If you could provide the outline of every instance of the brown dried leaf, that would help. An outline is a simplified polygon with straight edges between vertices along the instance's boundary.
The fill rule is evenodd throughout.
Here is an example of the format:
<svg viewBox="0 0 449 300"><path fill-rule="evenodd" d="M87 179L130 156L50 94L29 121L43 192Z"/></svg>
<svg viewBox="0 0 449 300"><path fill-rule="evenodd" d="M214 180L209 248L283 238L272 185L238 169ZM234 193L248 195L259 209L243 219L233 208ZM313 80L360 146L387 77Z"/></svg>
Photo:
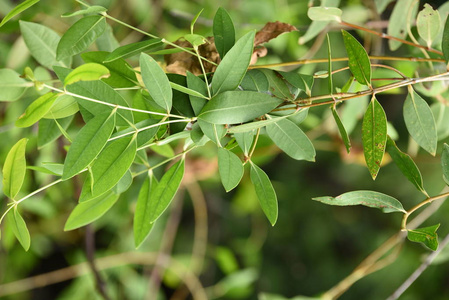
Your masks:
<svg viewBox="0 0 449 300"><path fill-rule="evenodd" d="M293 31L298 31L298 30L295 26L277 21L275 22L268 22L261 30L256 33L254 44L255 46L260 45L269 41L284 33L287 33Z"/></svg>

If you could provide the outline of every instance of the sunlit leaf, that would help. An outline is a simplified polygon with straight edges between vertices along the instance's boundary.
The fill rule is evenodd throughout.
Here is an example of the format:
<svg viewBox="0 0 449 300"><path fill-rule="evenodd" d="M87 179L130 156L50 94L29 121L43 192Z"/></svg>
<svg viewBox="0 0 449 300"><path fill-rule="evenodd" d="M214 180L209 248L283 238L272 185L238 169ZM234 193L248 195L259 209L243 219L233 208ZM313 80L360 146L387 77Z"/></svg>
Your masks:
<svg viewBox="0 0 449 300"><path fill-rule="evenodd" d="M0 69L0 91L1 89L0 97L0 101L10 101L8 102L14 101L21 97L25 90L27 86L29 86L27 81L21 78L19 74L15 71L11 69Z"/></svg>
<svg viewBox="0 0 449 300"><path fill-rule="evenodd" d="M57 97L49 111L43 116L43 118L52 119L59 119L68 117L73 115L79 111L79 109L77 101L72 97L68 95L64 94L61 94L57 96Z"/></svg>
<svg viewBox="0 0 449 300"><path fill-rule="evenodd" d="M347 132L336 110L335 106L331 106L332 114L336 123L341 137L344 143L347 153L350 153L351 145L349 137Z"/></svg>
<svg viewBox="0 0 449 300"><path fill-rule="evenodd" d="M435 122L432 112L427 102L412 89L410 89L407 97L404 103L403 112L404 120L408 131L413 139L424 149L435 157L438 139L437 134Z"/></svg>
<svg viewBox="0 0 449 300"><path fill-rule="evenodd" d="M0 27L1 27L12 18L19 14L27 9L40 1L41 0L26 0L21 3L13 8L2 20L0 23Z"/></svg>
<svg viewBox="0 0 449 300"><path fill-rule="evenodd" d="M410 241L424 244L426 247L435 252L438 248L438 235L436 232L441 224L439 224L431 226L422 228L418 228L411 230L407 230L407 237Z"/></svg>
<svg viewBox="0 0 449 300"><path fill-rule="evenodd" d="M377 100L373 97L364 115L362 126L362 138L365 160L369 171L373 179L375 179L380 169L381 163L384 155L387 138L387 122L385 113L382 107Z"/></svg>
<svg viewBox="0 0 449 300"><path fill-rule="evenodd" d="M89 224L100 218L102 216L115 204L119 197L119 195L109 192L98 197L86 202L80 203L74 208L64 226L64 231L70 231Z"/></svg>
<svg viewBox="0 0 449 300"><path fill-rule="evenodd" d="M340 22L341 20L342 11L338 8L334 7L310 7L308 10L307 14L310 19L314 21L335 21Z"/></svg>
<svg viewBox="0 0 449 300"><path fill-rule="evenodd" d="M50 92L50 93L45 94L37 99L29 105L25 111L18 119L15 124L18 127L28 127L34 124L40 120L51 108L53 104L59 95Z"/></svg>
<svg viewBox="0 0 449 300"><path fill-rule="evenodd" d="M106 22L104 17L95 15L83 17L75 23L65 32L57 46L56 55L56 60L61 60L72 56L82 52L88 48L103 32L105 30Z"/></svg>
<svg viewBox="0 0 449 300"><path fill-rule="evenodd" d="M371 86L371 65L369 57L366 51L362 45L350 34L346 31L342 30L342 33L347 54L348 54L350 71L358 82L364 85Z"/></svg>
<svg viewBox="0 0 449 300"><path fill-rule="evenodd" d="M6 196L12 199L14 199L19 192L23 184L25 176L26 170L26 160L25 156L26 146L28 140L27 138L23 138L16 143L11 149L6 157L2 172L3 176L3 191Z"/></svg>
<svg viewBox="0 0 449 300"><path fill-rule="evenodd" d="M237 155L230 151L226 149L222 148L218 148L218 164L221 181L226 191L228 192L236 187L239 183L243 175L244 171L243 165L241 161Z"/></svg>
<svg viewBox="0 0 449 300"><path fill-rule="evenodd" d="M223 8L219 7L214 17L213 22L213 28L214 40L216 48L219 54L222 59L224 58L226 53L232 48L235 42L235 31L233 23L231 18L227 11Z"/></svg>
<svg viewBox="0 0 449 300"><path fill-rule="evenodd" d="M270 222L273 227L277 221L278 215L278 206L277 197L274 189L269 178L265 172L258 166L251 162L251 169L250 174L251 180L253 184L262 209L265 214Z"/></svg>
<svg viewBox="0 0 449 300"><path fill-rule="evenodd" d="M12 230L14 234L26 252L27 251L28 251L30 247L30 235L28 229L24 220L20 214L17 208L17 206L15 206L13 210L8 213L7 217L8 221L8 225Z"/></svg>
<svg viewBox="0 0 449 300"><path fill-rule="evenodd" d="M139 248L151 231L154 224L149 221L151 216L151 198L156 188L158 183L155 178L150 174L145 180L139 192L135 211L134 216L133 228L135 245L136 248Z"/></svg>
<svg viewBox="0 0 449 300"><path fill-rule="evenodd" d="M105 56L104 63L111 62L118 59L125 59L144 52L150 51L162 45L161 39L150 39L144 41L128 44L120 47L116 49L106 57Z"/></svg>
<svg viewBox="0 0 449 300"><path fill-rule="evenodd" d="M98 80L109 77L110 73L108 69L102 65L95 63L87 63L78 67L69 73L66 77L64 81L64 86L69 85L79 81L93 81Z"/></svg>
<svg viewBox="0 0 449 300"><path fill-rule="evenodd" d="M401 203L396 199L388 195L373 191L354 191L346 193L336 197L327 196L314 198L312 199L326 204L340 206L344 206L361 205L369 207L381 209L385 213L397 212L401 212L406 213Z"/></svg>
<svg viewBox="0 0 449 300"><path fill-rule="evenodd" d="M400 170L415 187L422 192L427 196L428 195L424 188L421 174L418 168L410 156L403 152L398 148L393 140L389 137L388 137L386 150Z"/></svg>

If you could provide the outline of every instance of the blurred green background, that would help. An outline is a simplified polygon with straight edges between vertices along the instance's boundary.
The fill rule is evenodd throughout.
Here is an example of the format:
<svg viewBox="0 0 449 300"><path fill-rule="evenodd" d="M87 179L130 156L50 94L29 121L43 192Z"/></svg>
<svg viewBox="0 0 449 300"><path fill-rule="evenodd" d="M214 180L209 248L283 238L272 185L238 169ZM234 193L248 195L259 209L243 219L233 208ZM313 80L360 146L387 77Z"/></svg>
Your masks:
<svg viewBox="0 0 449 300"><path fill-rule="evenodd" d="M269 225L258 204L247 173L236 191L225 193L220 183L215 157L217 148L210 143L188 157L186 178L178 195L142 247L136 252L132 236L133 209L141 183L138 179L109 212L89 228L95 231L96 258L123 253L156 253L161 246L179 263L195 273L191 258L200 260L204 250L204 264L198 276L210 299L257 299L261 293L278 294L269 299L290 298L299 295L314 296L326 291L343 279L367 256L399 229L402 215L385 213L364 207L332 207L312 201L312 197L330 195L335 196L351 190L374 190L398 198L407 210L424 199L391 162L382 168L376 181L372 180L363 163L360 119L351 134L353 153L346 155L328 108L311 109L302 126L312 140L317 150L316 162L295 161L279 151L263 134L255 158L271 178L279 200L279 220L273 228ZM195 28L198 34L212 36L212 19L218 7L222 6L229 12L236 26L237 38L253 29L261 29L266 22L280 21L295 25L300 31L283 35L267 44L268 56L260 59L258 63L274 63L306 58L327 58L327 48L322 35L301 45L297 42L311 24L306 14L308 5L319 2L278 0L186 1L176 0L91 0L90 4L106 6L110 15L144 30L173 41L188 33L191 19L204 8ZM8 228L3 228L0 252L0 284L6 283L67 267L87 260L84 248L86 228L63 233L64 223L76 203L75 195L77 182L62 183L24 202L22 211L30 229L32 241L30 251L25 253ZM61 14L82 8L76 1L43 0L0 29L0 68L11 68L21 73L25 66L37 67L20 36L18 19L44 24L62 35L77 18L60 18ZM362 279L342 295L340 299L385 299L419 266L428 251L418 244L405 242L397 260L385 268ZM37 150L37 128L23 129L14 128L13 124L37 94L30 89L18 102L0 104L0 162L4 162L7 152L16 141L25 136L30 138L27 155L28 164L36 165L44 161L63 162L61 140ZM124 265L100 271L111 299L143 299L149 292L152 266ZM103 299L96 293L93 275L86 275L70 280L0 298L5 299ZM400 299L449 299L449 264L442 258L440 263L430 266ZM397 145L405 151L409 142L402 115L406 89L378 97L398 135ZM388 19L393 3L379 16L374 1L351 0L340 3L346 21L360 24ZM440 159L419 151L414 159L422 172L426 188L431 195L439 194L443 188ZM176 267L163 273L157 299L191 299L176 275ZM143 40L143 36L117 24L109 23L120 45ZM385 42L373 39L368 47L375 54L404 56L420 54L403 46L393 54L389 53ZM449 230L447 221L449 206L445 204L423 225L441 223L439 234L443 237ZM30 192L52 180L50 176L28 172L24 189ZM334 58L346 56L338 26L329 28ZM327 64L307 64L299 71L308 74L327 69ZM0 0L0 17L4 15L20 1ZM416 63L394 64L405 73L412 75L420 65ZM327 80L317 79L313 94L327 93ZM335 85L342 87L350 73L342 73L346 76L335 76ZM362 112L368 99L358 98L353 100ZM6 199L0 194L0 211L6 209ZM335 69L346 65L334 63ZM138 63L130 58L130 62L134 67ZM443 3L432 2L435 8ZM155 160L162 158L152 152ZM448 250L440 256L449 257ZM207 241L202 237L207 229ZM74 64L83 63L80 58Z"/></svg>

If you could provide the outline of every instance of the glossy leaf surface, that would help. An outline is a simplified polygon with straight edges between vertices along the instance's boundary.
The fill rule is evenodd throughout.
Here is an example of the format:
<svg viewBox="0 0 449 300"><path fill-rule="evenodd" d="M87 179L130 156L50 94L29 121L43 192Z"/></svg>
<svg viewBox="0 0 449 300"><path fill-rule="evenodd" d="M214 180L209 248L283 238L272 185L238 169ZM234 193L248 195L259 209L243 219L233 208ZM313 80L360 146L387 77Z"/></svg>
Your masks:
<svg viewBox="0 0 449 300"><path fill-rule="evenodd" d="M50 93L45 94L37 99L29 105L25 111L18 119L15 124L18 127L28 127L34 124L44 117L51 108L53 104L59 95L50 92Z"/></svg>

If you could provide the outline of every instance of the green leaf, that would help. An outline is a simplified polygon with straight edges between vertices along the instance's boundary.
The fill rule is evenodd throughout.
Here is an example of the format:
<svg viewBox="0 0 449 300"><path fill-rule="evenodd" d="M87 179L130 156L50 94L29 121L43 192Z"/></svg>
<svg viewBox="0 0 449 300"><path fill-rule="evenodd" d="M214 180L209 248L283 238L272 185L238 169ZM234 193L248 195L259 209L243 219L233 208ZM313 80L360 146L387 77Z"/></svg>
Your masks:
<svg viewBox="0 0 449 300"><path fill-rule="evenodd" d="M107 112L98 115L91 120L78 132L77 136L70 147L64 163L64 169L62 179L66 180L76 175L84 169L90 164L91 164L105 146L115 127L115 111Z"/></svg>
<svg viewBox="0 0 449 300"><path fill-rule="evenodd" d="M434 115L436 126L438 139L439 141L449 136L449 107L444 104L440 102L437 102L432 104L430 108L431 108L432 114Z"/></svg>
<svg viewBox="0 0 449 300"><path fill-rule="evenodd" d="M365 159L368 169L374 181L380 169L381 163L384 155L387 137L387 122L385 113L382 107L374 96L364 115L362 126L362 140Z"/></svg>
<svg viewBox="0 0 449 300"><path fill-rule="evenodd" d="M336 197L332 197L328 196L313 198L313 200L321 202L329 205L344 206L361 205L369 207L381 209L384 213L399 212L406 213L401 203L396 199L388 195L373 191L354 191L345 193Z"/></svg>
<svg viewBox="0 0 449 300"><path fill-rule="evenodd" d="M146 54L142 53L140 56L140 63L142 79L151 96L158 105L162 107L168 112L171 110L172 104L172 92L171 88L170 83L166 75L157 62L150 56Z"/></svg>
<svg viewBox="0 0 449 300"><path fill-rule="evenodd" d="M19 192L21 188L24 181L26 170L26 157L25 159L26 145L28 140L27 138L23 138L16 143L11 149L8 154L5 161L2 172L3 172L3 191L6 196L12 199L14 199Z"/></svg>
<svg viewBox="0 0 449 300"><path fill-rule="evenodd" d="M73 115L59 120L49 119L40 119L38 126L38 147L41 148L57 139L62 133L57 123L58 122L65 131L71 123L73 119Z"/></svg>
<svg viewBox="0 0 449 300"><path fill-rule="evenodd" d="M333 86L332 65L332 57L331 44L329 34L326 34L327 41L328 55L328 75L329 73L328 80L329 92L332 96L334 90Z"/></svg>
<svg viewBox="0 0 449 300"><path fill-rule="evenodd" d="M347 151L347 153L350 153L351 145L349 137L347 132L336 110L335 106L331 106L332 114L336 123L341 137L343 141Z"/></svg>
<svg viewBox="0 0 449 300"><path fill-rule="evenodd" d="M277 122L282 119L286 118L288 116L284 116L282 117L275 117L265 120L257 121L235 126L230 127L228 130L229 133L233 133L237 134L238 133L242 133L254 130L255 129L261 128Z"/></svg>
<svg viewBox="0 0 449 300"><path fill-rule="evenodd" d="M431 226L422 228L418 228L411 230L407 230L407 237L410 241L424 244L428 248L433 251L436 251L438 247L438 236L436 232L441 224L439 224Z"/></svg>
<svg viewBox="0 0 449 300"><path fill-rule="evenodd" d="M330 21L312 21L312 23L308 27L306 32L298 41L301 45L309 41L319 34L319 33L323 31ZM338 7L340 3L340 0L321 0L321 7Z"/></svg>
<svg viewBox="0 0 449 300"><path fill-rule="evenodd" d="M205 99L209 99L201 93L196 91L192 89L187 88L181 85L170 81L170 85L172 89L173 89L191 96L197 97Z"/></svg>
<svg viewBox="0 0 449 300"><path fill-rule="evenodd" d="M222 60L228 51L232 48L235 42L235 30L234 25L230 16L227 11L223 7L219 7L214 17L213 22L213 32L215 45L218 52Z"/></svg>
<svg viewBox="0 0 449 300"><path fill-rule="evenodd" d="M432 112L426 101L422 98L411 88L407 97L404 103L403 110L404 119L407 129L411 136L421 147L435 157L438 139L437 134L435 122Z"/></svg>
<svg viewBox="0 0 449 300"><path fill-rule="evenodd" d="M140 190L138 197L134 216L133 227L135 245L136 249L139 248L144 241L150 233L152 228L154 224L149 221L152 213L151 209L152 209L151 205L152 197L156 188L158 183L155 178L150 174L145 180Z"/></svg>
<svg viewBox="0 0 449 300"><path fill-rule="evenodd" d="M207 41L205 37L201 35L195 34L186 34L185 36L184 34L184 39L190 43L194 48L194 49L206 43Z"/></svg>
<svg viewBox="0 0 449 300"><path fill-rule="evenodd" d="M199 118L214 124L233 124L246 122L265 114L269 112L283 102L281 100L267 94L248 91L227 91L219 94L212 98L204 107L198 117Z"/></svg>
<svg viewBox="0 0 449 300"><path fill-rule="evenodd" d="M139 42L128 44L120 47L116 49L105 58L104 63L112 62L118 59L125 59L144 52L150 51L162 45L162 40L158 38L159 39L151 39Z"/></svg>
<svg viewBox="0 0 449 300"><path fill-rule="evenodd" d="M200 127L202 132L211 140L217 144L219 144L221 139L226 135L226 131L227 131L224 125L218 124L213 124L203 120L199 119L198 118L198 123Z"/></svg>
<svg viewBox="0 0 449 300"><path fill-rule="evenodd" d="M64 86L72 84L79 81L93 81L98 80L109 77L110 73L108 69L102 65L95 63L87 63L78 67L69 73L66 77L64 81Z"/></svg>
<svg viewBox="0 0 449 300"><path fill-rule="evenodd" d="M245 156L247 156L253 143L254 137L254 132L253 130L249 130L249 131L239 133L235 133L234 136L239 146L242 150Z"/></svg>
<svg viewBox="0 0 449 300"><path fill-rule="evenodd" d="M1 27L12 18L17 15L24 11L35 4L39 2L41 0L25 0L20 4L15 7L4 17L0 23L0 27Z"/></svg>
<svg viewBox="0 0 449 300"><path fill-rule="evenodd" d="M128 190L131 185L132 185L133 181L133 177L131 172L130 169L128 169L125 174L114 187L112 190L113 193L117 194L121 194Z"/></svg>
<svg viewBox="0 0 449 300"><path fill-rule="evenodd" d="M342 12L339 8L333 7L310 7L308 10L307 14L310 19L314 21L334 21L341 22L341 18Z"/></svg>
<svg viewBox="0 0 449 300"><path fill-rule="evenodd" d="M350 34L346 31L342 30L343 40L344 38L344 43L349 60L349 67L351 72L354 76L356 80L360 83L364 85L371 86L371 65L369 57L366 51L362 45Z"/></svg>
<svg viewBox="0 0 449 300"><path fill-rule="evenodd" d="M65 33L58 44L56 52L56 60L61 60L73 56L82 52L88 48L103 32L105 30L106 22L103 16L94 15L84 17L71 26Z"/></svg>
<svg viewBox="0 0 449 300"><path fill-rule="evenodd" d="M20 20L20 29L24 40L26 45L29 50L31 55L43 66L50 69L55 65L70 66L71 62L71 58L64 59L60 62L56 60L56 51L58 44L60 40L60 36L56 32L49 28L43 25L35 23Z"/></svg>
<svg viewBox="0 0 449 300"><path fill-rule="evenodd" d="M14 101L21 97L24 92L26 88L30 86L26 80L22 79L18 73L11 69L0 69L0 91L1 89L0 97L0 101L10 101L8 102Z"/></svg>
<svg viewBox="0 0 449 300"><path fill-rule="evenodd" d="M446 21L443 32L442 42L441 47L442 45L442 51L444 55L444 58L447 64L449 61L449 18L447 18Z"/></svg>
<svg viewBox="0 0 449 300"><path fill-rule="evenodd" d="M222 148L218 148L218 165L221 181L227 193L228 192L235 188L239 183L243 175L244 171L243 165L241 161L237 155L230 151L226 149Z"/></svg>
<svg viewBox="0 0 449 300"><path fill-rule="evenodd" d="M310 75L302 74L297 73L296 71L286 72L279 71L278 73L282 75L282 76L288 83L302 91L307 95L310 96L314 81L314 77Z"/></svg>
<svg viewBox="0 0 449 300"><path fill-rule="evenodd" d="M77 101L72 97L68 95L64 94L59 94L53 104L49 111L43 116L43 118L52 119L59 119L68 117L73 115L79 111L79 109Z"/></svg>
<svg viewBox="0 0 449 300"><path fill-rule="evenodd" d="M28 229L24 220L18 211L17 206L15 206L13 210L8 213L8 224L11 229L18 240L26 252L27 251L28 251L30 247L30 235Z"/></svg>
<svg viewBox="0 0 449 300"><path fill-rule="evenodd" d="M254 70L248 70L243 79L240 85L243 90L251 91L264 92L269 90L269 82L267 76L261 71L257 69L252 69Z"/></svg>
<svg viewBox="0 0 449 300"><path fill-rule="evenodd" d="M374 0L374 1L376 8L377 11L379 15L382 14L387 7L389 3L393 1L394 0Z"/></svg>
<svg viewBox="0 0 449 300"><path fill-rule="evenodd" d="M85 9L81 10L71 13L66 13L60 16L63 17L70 17L87 14L93 14L105 12L108 10L104 7L95 5L94 6L90 6Z"/></svg>
<svg viewBox="0 0 449 300"><path fill-rule="evenodd" d="M98 156L91 168L92 178L89 176L85 182L80 197L79 202L83 202L101 195L113 188L125 174L130 167L135 157L137 149L136 140L136 135L134 135L111 141Z"/></svg>
<svg viewBox="0 0 449 300"><path fill-rule="evenodd" d="M428 197L428 195L424 188L421 174L418 168L412 159L409 155L403 152L398 148L393 140L388 136L387 145L386 149L388 153L401 171L414 186Z"/></svg>
<svg viewBox="0 0 449 300"><path fill-rule="evenodd" d="M206 99L205 99L208 92L207 91L207 86L205 82L201 79L188 71L186 73L186 77L187 85L189 89L194 90L198 92L203 96L201 97L196 97L192 95L189 95L189 99L193 110L195 115L197 115L200 113L207 101Z"/></svg>
<svg viewBox="0 0 449 300"><path fill-rule="evenodd" d="M441 162L442 162L443 178L447 185L449 185L449 148L448 144L445 143L443 147Z"/></svg>
<svg viewBox="0 0 449 300"><path fill-rule="evenodd" d="M251 57L252 57L255 32L253 31L248 33L238 40L234 46L229 50L217 68L212 79L211 87L213 95L216 95L222 92L235 90L242 80L250 63Z"/></svg>
<svg viewBox="0 0 449 300"><path fill-rule="evenodd" d="M269 178L265 172L259 167L250 161L251 165L250 177L253 184L262 209L272 226L274 226L277 220L278 216L278 206L277 197L275 191Z"/></svg>
<svg viewBox="0 0 449 300"><path fill-rule="evenodd" d="M185 164L185 160L181 159L168 170L163 176L154 191L154 193L151 193L150 203L148 205L149 215L146 222L154 223L162 214L168 207L174 197L176 193L179 188L181 182L184 175Z"/></svg>
<svg viewBox="0 0 449 300"><path fill-rule="evenodd" d="M29 105L25 111L18 119L14 124L18 127L28 127L34 124L40 120L51 108L53 104L59 95L50 92L50 93L45 94L37 99Z"/></svg>
<svg viewBox="0 0 449 300"><path fill-rule="evenodd" d="M286 100L292 100L297 97L293 94L292 93L286 82L279 73L273 70L267 69L260 69L260 71L264 73L264 74L267 78L269 83L269 92L273 94L275 96L281 99Z"/></svg>
<svg viewBox="0 0 449 300"><path fill-rule="evenodd" d="M441 22L439 12L433 9L430 5L426 3L423 9L418 14L416 24L419 36L426 41L428 47L430 48L432 45L432 43L438 35L440 30L440 24Z"/></svg>
<svg viewBox="0 0 449 300"><path fill-rule="evenodd" d="M418 8L417 3L413 0L398 0L396 3L388 23L387 34L399 38L404 39L407 37L408 33L407 23L413 24L416 18L415 18ZM390 49L393 51L399 48L403 44L400 42L395 40L389 39L388 41ZM412 13L408 14L410 9L412 9ZM411 19L407 20L409 15Z"/></svg>
<svg viewBox="0 0 449 300"><path fill-rule="evenodd" d="M287 119L282 119L277 122L269 125L266 127L268 136L272 139L275 144L288 155L296 160L300 160L315 161L315 150L311 142L301 129L291 121Z"/></svg>
<svg viewBox="0 0 449 300"><path fill-rule="evenodd" d="M98 219L102 216L115 204L119 197L119 195L109 192L95 198L90 201L80 203L74 208L69 217L64 227L64 231L68 231L73 230L91 223Z"/></svg>

